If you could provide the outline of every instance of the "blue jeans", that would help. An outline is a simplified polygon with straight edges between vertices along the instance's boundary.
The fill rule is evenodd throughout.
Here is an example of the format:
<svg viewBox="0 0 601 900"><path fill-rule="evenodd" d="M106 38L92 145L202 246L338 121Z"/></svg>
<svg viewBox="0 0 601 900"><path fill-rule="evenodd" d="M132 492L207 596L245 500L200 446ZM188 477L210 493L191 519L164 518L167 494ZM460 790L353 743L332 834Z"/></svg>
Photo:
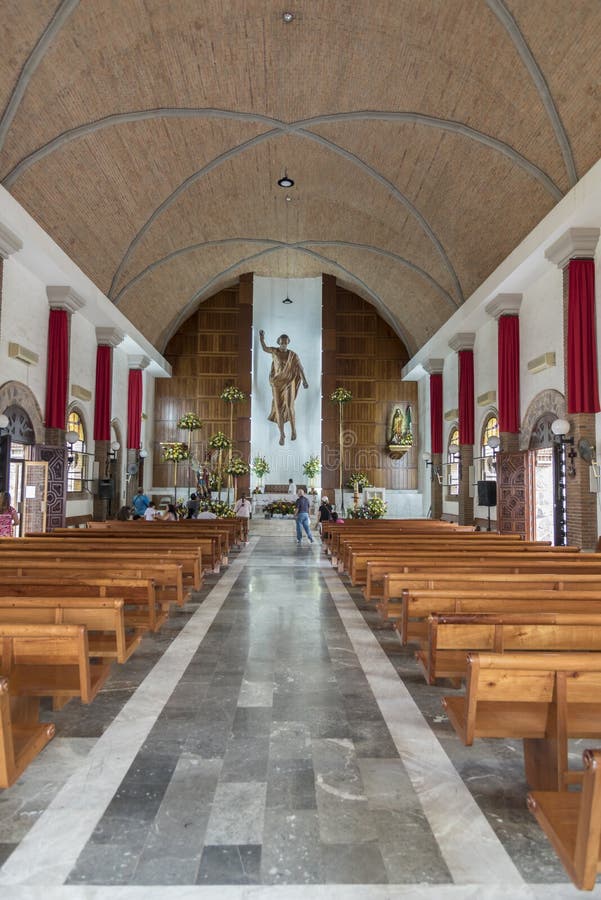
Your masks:
<svg viewBox="0 0 601 900"><path fill-rule="evenodd" d="M314 542L310 532L310 523L309 514L305 512L297 513L296 524L296 532L297 540L300 544L302 537L301 527L303 528L310 542Z"/></svg>

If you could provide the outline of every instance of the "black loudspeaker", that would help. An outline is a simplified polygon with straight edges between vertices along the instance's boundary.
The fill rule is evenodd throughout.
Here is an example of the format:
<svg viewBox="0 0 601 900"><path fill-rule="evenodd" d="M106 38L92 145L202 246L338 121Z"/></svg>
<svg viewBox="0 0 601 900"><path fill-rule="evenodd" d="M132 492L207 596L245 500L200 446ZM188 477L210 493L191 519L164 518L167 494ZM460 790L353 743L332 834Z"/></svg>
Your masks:
<svg viewBox="0 0 601 900"><path fill-rule="evenodd" d="M492 507L497 505L497 486L496 481L488 480L477 482L478 494L478 505Z"/></svg>
<svg viewBox="0 0 601 900"><path fill-rule="evenodd" d="M114 482L110 479L99 479L98 486L98 494L99 498L104 499L111 500L113 497L113 488Z"/></svg>

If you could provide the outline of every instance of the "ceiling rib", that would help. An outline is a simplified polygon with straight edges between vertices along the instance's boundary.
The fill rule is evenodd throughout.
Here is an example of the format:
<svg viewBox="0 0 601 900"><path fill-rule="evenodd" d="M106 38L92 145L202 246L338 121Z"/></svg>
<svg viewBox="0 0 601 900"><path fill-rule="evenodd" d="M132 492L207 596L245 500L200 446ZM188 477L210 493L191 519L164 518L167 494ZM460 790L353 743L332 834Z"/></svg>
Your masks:
<svg viewBox="0 0 601 900"><path fill-rule="evenodd" d="M10 127L23 97L26 91L30 80L53 40L61 29L69 17L79 4L79 0L62 0L51 19L39 38L22 68L0 122L0 151L3 146Z"/></svg>
<svg viewBox="0 0 601 900"><path fill-rule="evenodd" d="M515 19L502 0L486 0L487 5L506 30L512 41L520 58L524 64L535 85L547 114L554 132L565 164L570 187L574 186L578 180L577 172L569 139L558 112L551 91L541 70Z"/></svg>
<svg viewBox="0 0 601 900"><path fill-rule="evenodd" d="M177 257L197 250L237 243L266 244L275 249L305 249L316 246L346 248L364 250L381 255L409 268L428 281L455 310L459 307L453 297L426 271L412 262L390 251L371 245L342 241L305 240L291 243L265 238L236 237L196 243L176 250L149 264L128 282L115 297L115 302L121 299L124 293L157 268Z"/></svg>
<svg viewBox="0 0 601 900"><path fill-rule="evenodd" d="M207 296L221 282L231 273L235 272L239 267L281 250L280 246L265 249L235 262L210 279L190 298L170 324L162 333L157 341L156 345L160 352L164 352L165 346L169 339L192 313L199 302ZM405 344L409 353L413 354L417 345L414 339L410 337L401 325L385 306L380 297L359 278L339 263L306 248L298 248L299 252L304 253L321 261L327 262L339 269L347 275L353 284L360 286L371 299L380 313ZM225 285L221 284L222 290Z"/></svg>
<svg viewBox="0 0 601 900"><path fill-rule="evenodd" d="M288 134L303 132L310 126L348 121L396 121L413 123L456 134L479 143L507 157L514 163L540 182L556 201L560 200L564 195L560 187L551 179L549 175L521 154L513 146L460 122L413 112L396 112L372 110L321 115L293 123L286 123L274 118L261 115L214 108L182 108L175 107L133 111L126 113L113 114L65 131L24 157L3 177L2 184L9 190L21 175L33 165L71 141L83 138L99 130L110 127L158 118L213 118L262 123L270 126L276 131Z"/></svg>

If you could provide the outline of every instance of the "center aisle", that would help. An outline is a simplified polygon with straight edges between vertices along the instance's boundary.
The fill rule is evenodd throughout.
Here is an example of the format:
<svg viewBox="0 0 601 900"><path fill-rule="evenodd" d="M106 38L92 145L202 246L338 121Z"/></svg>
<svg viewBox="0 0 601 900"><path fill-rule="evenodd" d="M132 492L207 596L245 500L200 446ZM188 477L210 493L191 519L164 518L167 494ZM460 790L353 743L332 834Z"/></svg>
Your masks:
<svg viewBox="0 0 601 900"><path fill-rule="evenodd" d="M333 898L469 897L486 888L486 897L539 897L536 886L527 886L476 804L343 584L324 556L319 542L297 546L292 521L252 521L251 545L233 557L227 571L198 596L199 607L91 750L86 764L72 776L3 867L0 883L13 885L11 898L36 896L18 885L44 885L44 897L79 898L84 885L98 885L93 898L140 898L133 885L165 886L159 895L150 887L143 897L250 897L210 886L265 885L254 897ZM543 886L546 898L553 896L555 885ZM280 891L267 885L293 886Z"/></svg>

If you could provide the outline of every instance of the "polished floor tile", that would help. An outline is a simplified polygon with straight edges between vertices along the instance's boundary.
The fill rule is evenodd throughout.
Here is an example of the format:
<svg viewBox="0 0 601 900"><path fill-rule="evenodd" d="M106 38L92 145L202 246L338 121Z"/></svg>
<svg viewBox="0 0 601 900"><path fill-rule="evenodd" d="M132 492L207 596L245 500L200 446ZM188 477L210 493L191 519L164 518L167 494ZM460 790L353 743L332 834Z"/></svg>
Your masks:
<svg viewBox="0 0 601 900"><path fill-rule="evenodd" d="M538 897L537 883L546 883L548 898L572 896L564 872L527 810L519 744L488 741L469 749L459 744L441 711L440 690L423 684L410 651L403 651L362 606L360 594L332 569L317 543L296 548L290 522L254 522L249 547L233 554L220 576L213 575L159 636L146 636L137 655L116 670L98 699L87 709L72 703L59 713L44 713L57 724L57 737L13 788L0 794L0 889L9 884L16 899L21 886L50 900L54 886L76 900L80 886L97 886L94 900L103 900L102 886L125 893L107 896L149 900L160 887L164 897L243 898L245 888L286 900L424 897L471 897Z"/></svg>

